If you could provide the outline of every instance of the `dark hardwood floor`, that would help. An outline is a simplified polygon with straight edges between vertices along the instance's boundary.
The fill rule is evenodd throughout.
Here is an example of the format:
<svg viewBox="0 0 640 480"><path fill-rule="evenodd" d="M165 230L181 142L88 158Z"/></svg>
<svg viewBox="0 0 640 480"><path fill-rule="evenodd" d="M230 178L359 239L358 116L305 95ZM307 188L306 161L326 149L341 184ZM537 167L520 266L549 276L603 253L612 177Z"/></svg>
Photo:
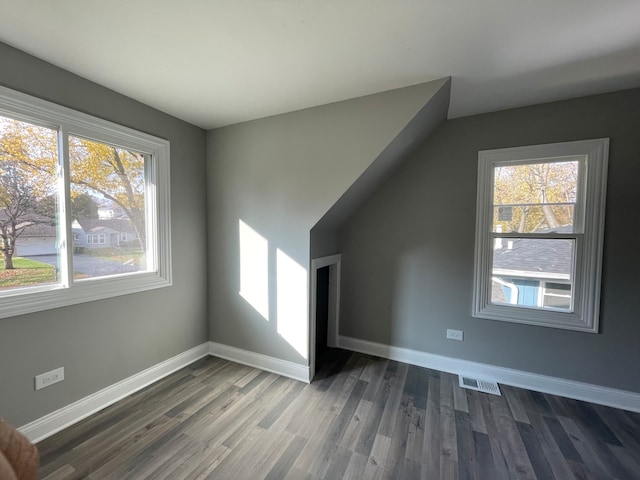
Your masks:
<svg viewBox="0 0 640 480"><path fill-rule="evenodd" d="M39 443L42 479L271 479L480 479L640 479L640 414L501 385L502 397L461 389L454 375L349 352L334 351L311 385L212 357L200 361Z"/></svg>

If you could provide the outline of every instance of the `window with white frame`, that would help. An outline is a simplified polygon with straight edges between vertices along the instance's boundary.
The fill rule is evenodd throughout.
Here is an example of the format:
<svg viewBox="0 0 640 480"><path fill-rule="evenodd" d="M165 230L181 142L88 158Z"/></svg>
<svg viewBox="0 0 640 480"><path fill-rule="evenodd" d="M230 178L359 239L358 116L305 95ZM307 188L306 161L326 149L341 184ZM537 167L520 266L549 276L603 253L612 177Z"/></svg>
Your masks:
<svg viewBox="0 0 640 480"><path fill-rule="evenodd" d="M473 312L474 317L593 332L598 332L599 305L608 153L608 139L590 140L483 151L479 153Z"/></svg>
<svg viewBox="0 0 640 480"><path fill-rule="evenodd" d="M0 86L0 253L0 317L4 317L171 285L169 169L169 142L165 140L8 89ZM93 233L97 230L116 232L123 229L134 231L136 240L124 250L102 248L99 254L92 254L93 245L106 245L108 233ZM106 206L124 212L119 218L102 218L97 211ZM84 248L74 248L73 240L79 241L82 235L88 241Z"/></svg>
<svg viewBox="0 0 640 480"><path fill-rule="evenodd" d="M106 243L106 239L105 234L92 234L92 239L91 243L96 244L104 244Z"/></svg>

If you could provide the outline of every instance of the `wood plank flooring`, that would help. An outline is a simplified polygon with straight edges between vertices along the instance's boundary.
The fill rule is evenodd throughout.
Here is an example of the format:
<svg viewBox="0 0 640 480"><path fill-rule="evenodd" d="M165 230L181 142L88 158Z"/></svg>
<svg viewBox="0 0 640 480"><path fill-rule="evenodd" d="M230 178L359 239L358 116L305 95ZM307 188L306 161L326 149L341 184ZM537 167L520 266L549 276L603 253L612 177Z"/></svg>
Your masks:
<svg viewBox="0 0 640 480"><path fill-rule="evenodd" d="M213 357L202 360L39 443L42 479L218 479L265 480L374 479L475 479L482 480L521 479L620 479L627 480L640 479L640 414L501 385L502 397L461 389L454 375L335 349L310 385Z"/></svg>

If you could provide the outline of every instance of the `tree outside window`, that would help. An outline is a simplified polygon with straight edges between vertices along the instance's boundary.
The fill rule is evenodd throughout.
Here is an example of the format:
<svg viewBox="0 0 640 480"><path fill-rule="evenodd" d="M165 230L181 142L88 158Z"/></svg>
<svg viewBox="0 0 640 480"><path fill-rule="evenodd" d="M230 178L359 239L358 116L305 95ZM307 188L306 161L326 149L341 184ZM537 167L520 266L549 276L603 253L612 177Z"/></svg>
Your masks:
<svg viewBox="0 0 640 480"><path fill-rule="evenodd" d="M0 316L9 316L171 285L169 182L169 142L137 131L0 87L0 272L0 296L4 300Z"/></svg>
<svg viewBox="0 0 640 480"><path fill-rule="evenodd" d="M608 147L608 139L582 141L482 151L479 155L473 312L476 317L586 331L597 332L598 322Z"/></svg>

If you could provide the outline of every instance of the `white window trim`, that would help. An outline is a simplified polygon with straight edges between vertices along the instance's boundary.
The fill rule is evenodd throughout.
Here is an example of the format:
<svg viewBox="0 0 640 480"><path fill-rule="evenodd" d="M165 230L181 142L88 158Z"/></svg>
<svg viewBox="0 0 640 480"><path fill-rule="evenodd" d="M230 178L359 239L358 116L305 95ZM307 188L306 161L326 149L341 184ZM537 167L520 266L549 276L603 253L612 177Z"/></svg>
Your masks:
<svg viewBox="0 0 640 480"><path fill-rule="evenodd" d="M150 267L147 271L100 277L74 282L72 275L65 275L69 280L68 284L27 287L0 293L0 318L8 317L154 289L172 285L170 198L170 145L169 141L0 86L0 114L42 126L58 129L60 141L59 147L64 163L68 166L68 148L65 135L73 135L133 150L150 156L149 168L145 168L147 185L145 200L147 211L147 263ZM67 256L67 239L73 239L70 221L66 221L65 214L70 209L67 180L60 222L66 226L60 232L61 274L70 271L72 252Z"/></svg>
<svg viewBox="0 0 640 480"><path fill-rule="evenodd" d="M474 317L596 333L599 327L599 315L606 190L609 138L480 151L479 157L474 274L473 306L472 313ZM491 234L493 197L493 178L494 168L497 164L543 162L559 157L583 157L586 167L582 169L580 192L585 195L584 204L585 212L576 212L576 224L585 219L584 233L571 237L578 237L575 254L574 306L572 313L490 303L493 241ZM504 234L503 236L518 237L522 234Z"/></svg>

